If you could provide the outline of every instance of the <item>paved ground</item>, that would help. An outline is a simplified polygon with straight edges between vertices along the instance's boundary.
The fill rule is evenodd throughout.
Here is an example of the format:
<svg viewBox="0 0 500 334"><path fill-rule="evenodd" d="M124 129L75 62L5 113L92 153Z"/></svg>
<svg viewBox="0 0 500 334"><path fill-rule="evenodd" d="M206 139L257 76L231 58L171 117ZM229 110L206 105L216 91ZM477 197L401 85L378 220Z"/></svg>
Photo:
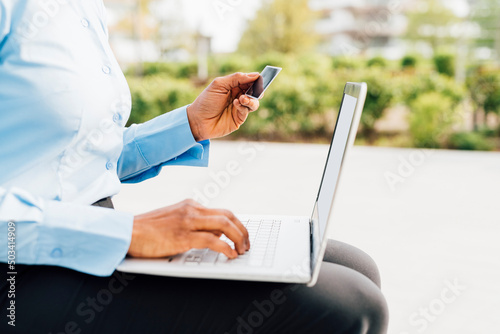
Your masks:
<svg viewBox="0 0 500 334"><path fill-rule="evenodd" d="M463 334L500 333L500 153L407 150L403 149L356 147L351 151L338 194L335 213L337 222L331 237L353 244L371 254L379 265L383 280L383 289L389 303L391 314L390 334L437 333ZM323 145L288 144L214 141L212 145L210 168L180 167L165 168L159 177L137 185L125 185L121 193L114 198L117 209L137 213L174 203L188 197L196 197L210 206L229 208L235 212L248 213L309 215L316 195L328 147Z"/></svg>

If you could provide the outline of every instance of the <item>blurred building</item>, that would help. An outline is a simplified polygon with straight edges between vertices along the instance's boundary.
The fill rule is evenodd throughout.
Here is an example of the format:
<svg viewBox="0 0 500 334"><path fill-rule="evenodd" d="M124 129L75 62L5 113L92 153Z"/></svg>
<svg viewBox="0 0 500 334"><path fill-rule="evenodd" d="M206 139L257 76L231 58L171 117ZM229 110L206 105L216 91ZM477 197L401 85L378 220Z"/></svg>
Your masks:
<svg viewBox="0 0 500 334"><path fill-rule="evenodd" d="M177 0L104 0L108 10L108 24L110 28L110 42L119 60L123 64L164 59L182 61L196 56L196 33L184 23L183 1ZM403 34L406 27L406 19L404 14L406 3L416 0L310 0L311 7L319 13L318 31L322 37L321 51L331 55L354 54L381 55L388 58L400 58L405 52L405 44L398 38Z"/></svg>
<svg viewBox="0 0 500 334"><path fill-rule="evenodd" d="M160 51L154 37L157 23L149 12L143 9L149 5L149 1L143 0L103 0L107 9L107 17L109 33L109 42L117 58L122 65L131 64L143 61L156 61L160 55Z"/></svg>
<svg viewBox="0 0 500 334"><path fill-rule="evenodd" d="M477 45L476 56L479 59L488 59L495 58L498 63L500 63L500 2L492 0L467 0L468 3L471 9L471 18L480 28L480 36L475 36Z"/></svg>
<svg viewBox="0 0 500 334"><path fill-rule="evenodd" d="M104 0L107 10L110 36L109 41L119 62L123 65L133 64L138 62L157 61L161 59L167 59L171 61L185 61L191 59L196 53L196 34L185 23L185 18L183 14L182 1L178 0Z"/></svg>
<svg viewBox="0 0 500 334"><path fill-rule="evenodd" d="M332 55L352 55L363 54L371 56L380 55L390 59L401 58L406 53L405 43L399 38L404 34L407 23L405 12L414 0L311 0L311 8L319 13L320 18L317 24L317 30L323 38L321 47L322 51Z"/></svg>
<svg viewBox="0 0 500 334"><path fill-rule="evenodd" d="M204 0L103 0L108 9L108 24L110 31L110 43L119 61L124 65L144 61L168 60L173 61L184 61L201 57L200 44L206 52L214 51L231 52L236 48L241 31L234 21L243 22L254 14L262 0L253 0L253 7L247 11L253 12L245 16L236 16L238 12L243 12L240 7L233 7L225 19L218 18L213 10L213 3ZM408 26L407 12L415 10L422 1L416 0L309 0L311 8L317 12L319 17L316 28L321 38L320 51L332 55L364 55L369 57L380 56L390 59L398 59L416 48L427 56L432 55L433 49L423 43L413 42L403 39ZM456 0L453 4L447 0L440 1L449 8L457 9L459 4L467 3L473 7L477 4L496 0ZM495 25L491 32L490 39L496 39L497 54L500 59L500 30L496 25L498 20L493 20ZM471 33L478 31L470 26L460 29L454 29L465 38L465 31L470 35L469 39L478 38ZM494 47L479 47L478 52L486 55L478 58L490 58ZM200 42L195 36L210 36L208 50L204 40Z"/></svg>

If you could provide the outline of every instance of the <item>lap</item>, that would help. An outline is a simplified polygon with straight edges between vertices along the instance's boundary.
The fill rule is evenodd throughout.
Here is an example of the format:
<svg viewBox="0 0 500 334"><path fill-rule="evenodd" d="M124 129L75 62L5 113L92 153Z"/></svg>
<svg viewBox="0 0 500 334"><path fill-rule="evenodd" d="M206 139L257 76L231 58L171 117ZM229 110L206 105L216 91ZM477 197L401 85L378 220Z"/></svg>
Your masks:
<svg viewBox="0 0 500 334"><path fill-rule="evenodd" d="M44 266L24 266L24 272L18 276L16 299L16 330L20 333L138 333L227 333L324 332L327 326L333 332L344 333L361 323L349 320L360 318L352 315L367 314L385 307L385 302L378 287L368 277L349 267L335 262L336 257L329 254L323 263L318 283L312 288L295 284L231 281L176 278L129 274L116 272L110 277L94 277L63 268ZM1 288L0 303L6 305L6 289ZM386 319L380 317L379 324L373 324L374 328L384 328ZM0 328L7 323L2 321Z"/></svg>
<svg viewBox="0 0 500 334"><path fill-rule="evenodd" d="M381 285L381 280L378 268L375 262L368 254L353 246L340 241L329 239L324 257L324 261L338 264L352 269L364 275L376 284L380 289Z"/></svg>

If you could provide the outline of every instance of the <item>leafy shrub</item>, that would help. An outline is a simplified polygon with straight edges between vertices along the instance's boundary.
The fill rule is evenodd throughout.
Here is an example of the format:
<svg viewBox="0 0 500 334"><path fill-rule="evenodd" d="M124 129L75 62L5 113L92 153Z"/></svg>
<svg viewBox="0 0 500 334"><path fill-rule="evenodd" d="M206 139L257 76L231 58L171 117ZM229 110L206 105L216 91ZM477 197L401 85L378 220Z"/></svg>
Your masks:
<svg viewBox="0 0 500 334"><path fill-rule="evenodd" d="M472 70L467 79L466 84L472 100L476 107L476 108L484 110L486 113L491 112L500 113L500 69L492 68L480 67Z"/></svg>
<svg viewBox="0 0 500 334"><path fill-rule="evenodd" d="M264 54L257 57L251 62L252 66L251 70L259 72L263 70L266 65L281 67L288 73L294 73L294 71L300 70L296 64L296 59L291 56L279 53L273 52L268 53Z"/></svg>
<svg viewBox="0 0 500 334"><path fill-rule="evenodd" d="M261 101L259 110L250 116L237 135L248 135L273 139L288 139L299 137L308 137L322 135L333 129L333 117L337 108L343 87L330 78L324 80L312 79L305 76L297 76L284 72L276 79L271 91Z"/></svg>
<svg viewBox="0 0 500 334"><path fill-rule="evenodd" d="M456 110L465 97L465 87L456 83L451 77L423 68L407 71L393 72L379 65L381 61L375 58L368 61L357 58L340 57L336 58L316 54L284 55L277 53L267 53L254 58L239 54L213 56L209 64L211 77L239 72L261 71L265 65L280 66L284 69L264 98L258 111L252 114L235 136L270 139L291 140L310 138L329 138L342 95L343 86L346 81L365 81L368 85L368 94L361 120L362 139L370 143L378 143L374 125L384 114L385 110L395 104L401 104L410 107L409 123L411 140L417 147L447 147L465 149L489 149L498 136L499 130L489 130L487 139L486 133L466 134L461 133L450 135L456 119ZM129 123L141 123L161 114L190 103L195 99L204 87L198 87L195 80L190 80L196 73L196 63L143 63L143 77L136 77L134 69L129 69L127 77L131 89L133 106ZM493 68L480 68L470 72L467 87L474 103L488 112L500 112L500 70ZM419 58L410 55L401 61L402 66L413 67Z"/></svg>
<svg viewBox="0 0 500 334"><path fill-rule="evenodd" d="M332 65L333 69L359 69L364 67L364 62L363 60L345 56L341 56L337 57L332 58Z"/></svg>
<svg viewBox="0 0 500 334"><path fill-rule="evenodd" d="M455 133L451 135L448 141L448 146L453 149L468 150L478 150L489 151L493 149L492 145L479 133L475 132L458 132L460 133Z"/></svg>
<svg viewBox="0 0 500 334"><path fill-rule="evenodd" d="M431 148L438 148L442 145L450 131L456 119L456 113L453 105L453 101L448 97L436 92L430 92L417 97L410 105L411 111L409 119L409 124L410 132L412 136L415 147Z"/></svg>
<svg viewBox="0 0 500 334"><path fill-rule="evenodd" d="M387 67L387 60L384 58L379 56L369 59L367 62L367 66L370 67L379 67L383 68Z"/></svg>
<svg viewBox="0 0 500 334"><path fill-rule="evenodd" d="M212 63L215 63L215 76L222 76L227 75L238 72L248 72L255 71L252 65L251 59L249 57L238 55L234 55L232 54L228 56L218 57L212 59Z"/></svg>
<svg viewBox="0 0 500 334"><path fill-rule="evenodd" d="M127 125L134 123L141 123L167 112L183 106L193 102L200 90L192 86L189 81L183 80L175 79L162 75L153 75L141 78L131 77L127 78L131 92L132 98L132 111Z"/></svg>
<svg viewBox="0 0 500 334"><path fill-rule="evenodd" d="M451 78L435 73L426 73L425 72L414 75L403 74L397 79L397 83L395 88L398 90L399 97L404 105L411 106L417 98L426 93L435 92L447 97L451 100L453 107L455 107L463 101L465 97L465 91L463 86L458 84Z"/></svg>
<svg viewBox="0 0 500 334"><path fill-rule="evenodd" d="M314 54L312 55L302 55L297 59L296 66L300 69L300 73L307 76L316 78L320 79L326 75L326 74L331 73L330 62L330 57L318 54Z"/></svg>
<svg viewBox="0 0 500 334"><path fill-rule="evenodd" d="M178 64L177 70L177 74L176 78L191 78L196 76L198 71L198 66L196 62L190 62L188 63L182 63Z"/></svg>
<svg viewBox="0 0 500 334"><path fill-rule="evenodd" d="M437 71L441 74L451 77L454 77L455 73L455 57L450 54L442 53L440 54L436 54L433 58L434 63Z"/></svg>
<svg viewBox="0 0 500 334"><path fill-rule="evenodd" d="M482 127L484 128L480 128L477 132L482 136L486 138L492 138L499 137L500 133L500 128L492 129L491 129L487 127Z"/></svg>
<svg viewBox="0 0 500 334"><path fill-rule="evenodd" d="M373 136L376 121L382 117L385 110L390 106L393 101L394 95L391 75L380 69L374 69L370 71L364 71L358 74L358 80L366 82L368 86L368 92L363 112L360 120L362 133L366 136L369 137Z"/></svg>
<svg viewBox="0 0 500 334"><path fill-rule="evenodd" d="M157 75L161 74L168 75L173 77L177 76L178 71L176 67L176 64L172 63L158 62L145 62L142 66L143 75L146 76Z"/></svg>
<svg viewBox="0 0 500 334"><path fill-rule="evenodd" d="M412 68L416 68L417 66L418 60L416 56L412 55L407 55L401 59L401 65L403 69Z"/></svg>
<svg viewBox="0 0 500 334"><path fill-rule="evenodd" d="M194 77L197 73L197 62L182 62L178 63L156 62L146 62L142 64L142 76L151 76L160 75L169 76L175 78L189 78ZM133 66L126 71L127 76L132 76L136 74L138 70L137 66Z"/></svg>

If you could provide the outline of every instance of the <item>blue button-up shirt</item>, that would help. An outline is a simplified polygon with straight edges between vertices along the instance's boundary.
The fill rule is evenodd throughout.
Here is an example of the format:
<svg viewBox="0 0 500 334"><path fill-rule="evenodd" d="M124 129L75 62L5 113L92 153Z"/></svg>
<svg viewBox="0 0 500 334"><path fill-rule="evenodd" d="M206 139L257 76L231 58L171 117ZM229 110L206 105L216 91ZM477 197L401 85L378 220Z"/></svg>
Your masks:
<svg viewBox="0 0 500 334"><path fill-rule="evenodd" d="M15 222L15 263L57 265L96 275L110 275L126 254L130 244L133 221L132 214L89 205L93 202L119 192L121 182L138 182L157 175L165 164L206 166L208 159L208 142L196 143L191 133L185 107L172 111L143 124L123 128L130 114L131 102L127 82L109 46L105 12L102 0L0 0L0 262L7 262L7 240L8 222Z"/></svg>

